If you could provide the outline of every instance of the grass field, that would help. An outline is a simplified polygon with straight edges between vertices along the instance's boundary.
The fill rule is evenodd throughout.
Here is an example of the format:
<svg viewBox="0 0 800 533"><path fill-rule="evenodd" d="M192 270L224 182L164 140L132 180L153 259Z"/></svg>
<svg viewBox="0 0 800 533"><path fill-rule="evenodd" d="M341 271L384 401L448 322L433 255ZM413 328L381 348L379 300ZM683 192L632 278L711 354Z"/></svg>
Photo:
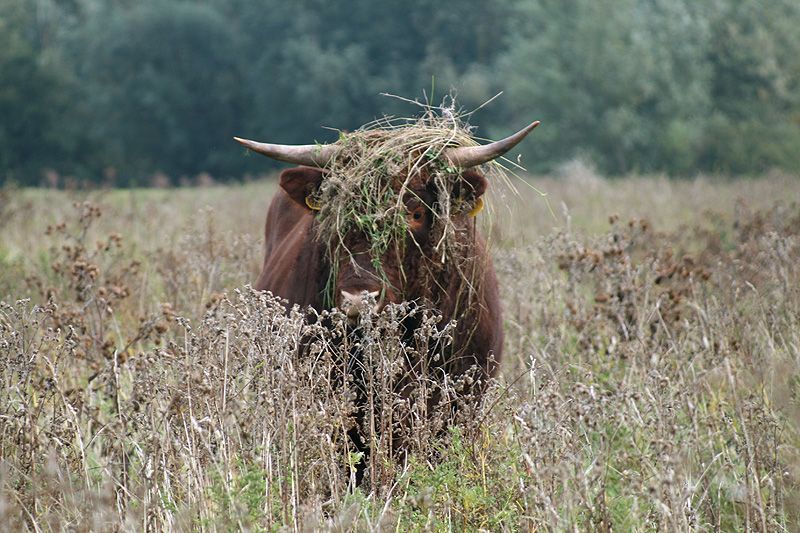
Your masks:
<svg viewBox="0 0 800 533"><path fill-rule="evenodd" d="M74 192L6 189L0 192L0 501L0 522L12 529L59 530L165 529L350 530L796 530L800 519L800 178L776 174L754 179L673 181L656 177L606 180L575 164L557 177L516 181L518 194L494 190L484 219L502 288L507 343L500 377L476 412L442 434L433 422L421 421L408 464L400 465L375 452L368 481L354 492L347 489L348 467L355 459L343 452L341 434L348 420L348 398L327 377L325 360L299 359L296 347L310 333L301 312L285 313L277 302L244 287L255 280L260 266L263 222L275 180L197 189ZM374 325L375 353L389 358L397 351L397 322L386 316Z"/></svg>

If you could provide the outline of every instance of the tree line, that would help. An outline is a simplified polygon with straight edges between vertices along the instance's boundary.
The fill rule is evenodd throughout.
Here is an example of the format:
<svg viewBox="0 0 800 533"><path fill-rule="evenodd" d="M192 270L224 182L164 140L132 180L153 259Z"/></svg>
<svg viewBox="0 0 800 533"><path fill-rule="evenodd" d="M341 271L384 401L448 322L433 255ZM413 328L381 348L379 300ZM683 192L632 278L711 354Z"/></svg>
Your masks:
<svg viewBox="0 0 800 533"><path fill-rule="evenodd" d="M248 156L230 139L234 135L286 143L331 142L338 136L332 128L351 130L382 115L413 116L418 108L380 93L438 101L452 89L466 111L504 93L469 117L482 138L501 138L537 118L544 124L521 149L523 164L532 171L548 171L570 158L582 157L610 175L638 172L755 174L774 167L800 172L800 4L793 0L509 0L416 1L232 0L0 0L0 180L35 185L52 173L118 184L146 184L155 173L174 180L207 172L217 180L234 179L270 168L269 160Z"/></svg>

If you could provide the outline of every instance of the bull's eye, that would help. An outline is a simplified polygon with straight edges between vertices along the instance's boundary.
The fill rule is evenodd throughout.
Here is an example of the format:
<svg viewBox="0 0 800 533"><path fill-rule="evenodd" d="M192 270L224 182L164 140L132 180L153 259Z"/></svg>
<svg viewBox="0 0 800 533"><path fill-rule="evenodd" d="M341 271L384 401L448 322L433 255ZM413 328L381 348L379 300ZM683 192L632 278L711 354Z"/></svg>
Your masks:
<svg viewBox="0 0 800 533"><path fill-rule="evenodd" d="M409 227L412 231L416 232L423 231L425 224L425 206L419 205L409 209L407 216Z"/></svg>

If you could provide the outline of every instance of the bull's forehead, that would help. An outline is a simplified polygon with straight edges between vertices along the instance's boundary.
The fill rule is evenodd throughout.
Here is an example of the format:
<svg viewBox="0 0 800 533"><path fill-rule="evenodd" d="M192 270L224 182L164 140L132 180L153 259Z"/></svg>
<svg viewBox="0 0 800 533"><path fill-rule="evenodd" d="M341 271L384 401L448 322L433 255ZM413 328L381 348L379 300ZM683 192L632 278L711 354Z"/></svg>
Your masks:
<svg viewBox="0 0 800 533"><path fill-rule="evenodd" d="M324 206L317 216L318 236L323 242L327 241L331 250L342 248L349 249L354 239L366 240L378 255L389 248L389 244L403 236L408 228L408 210L416 209L420 201L430 207L438 194L432 184L440 181L431 179L433 174L427 169L404 169L383 167L370 169L358 176L344 176L329 174L328 183L323 185L322 202Z"/></svg>
<svg viewBox="0 0 800 533"><path fill-rule="evenodd" d="M400 175L395 180L400 182L395 190L399 192L401 186L407 181L406 189L415 192L420 192L426 189L430 181L430 174L426 171L417 171L410 175Z"/></svg>
<svg viewBox="0 0 800 533"><path fill-rule="evenodd" d="M419 192L425 190L428 186L431 180L431 175L426 169L416 169L411 172L397 171L381 175L379 174L374 177L375 184L382 188L384 187L392 189L396 194L402 191L410 191Z"/></svg>
<svg viewBox="0 0 800 533"><path fill-rule="evenodd" d="M363 181L361 186L354 191L371 189L372 197L365 202L360 199L357 203L364 207L369 206L378 208L381 200L378 196L382 196L390 189L394 195L403 195L404 199L416 197L423 198L431 188L432 180L432 175L424 170L418 170L411 173L403 173L397 172L390 175L376 175ZM332 183L331 192L333 198L343 193L345 198L353 199L353 188L349 193L345 192L348 188L341 189ZM383 200L389 200L385 196Z"/></svg>

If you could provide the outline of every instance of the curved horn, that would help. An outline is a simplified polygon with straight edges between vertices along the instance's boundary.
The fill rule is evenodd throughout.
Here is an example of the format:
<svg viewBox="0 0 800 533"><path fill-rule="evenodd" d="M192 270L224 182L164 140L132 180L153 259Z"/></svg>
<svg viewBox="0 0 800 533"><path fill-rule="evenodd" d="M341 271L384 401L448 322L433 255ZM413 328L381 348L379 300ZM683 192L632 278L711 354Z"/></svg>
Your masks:
<svg viewBox="0 0 800 533"><path fill-rule="evenodd" d="M525 138L528 134L540 124L540 121L535 121L516 133L504 139L484 145L459 147L446 149L443 153L453 166L463 169L469 168L483 164L493 160L501 156L506 153Z"/></svg>
<svg viewBox="0 0 800 533"><path fill-rule="evenodd" d="M273 159L285 162L303 165L319 167L325 167L338 150L338 146L331 144L309 145L285 145L265 143L234 137L235 140L249 149Z"/></svg>

